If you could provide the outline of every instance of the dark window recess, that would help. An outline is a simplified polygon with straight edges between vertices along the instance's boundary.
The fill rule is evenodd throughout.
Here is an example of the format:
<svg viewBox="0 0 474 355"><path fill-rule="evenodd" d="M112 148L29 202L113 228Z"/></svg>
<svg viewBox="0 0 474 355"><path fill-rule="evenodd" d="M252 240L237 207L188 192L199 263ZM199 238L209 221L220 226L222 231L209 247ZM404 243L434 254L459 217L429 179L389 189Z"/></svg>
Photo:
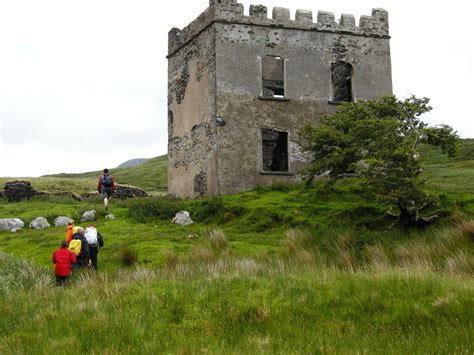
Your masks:
<svg viewBox="0 0 474 355"><path fill-rule="evenodd" d="M333 101L338 102L353 102L352 87L352 83L353 69L351 64L345 62L339 61L331 65L331 72L333 87Z"/></svg>
<svg viewBox="0 0 474 355"><path fill-rule="evenodd" d="M262 59L262 96L267 97L284 97L284 60L280 57L271 56L267 56Z"/></svg>
<svg viewBox="0 0 474 355"><path fill-rule="evenodd" d="M262 129L262 142L263 164L263 171L288 172L288 132L281 132L269 129Z"/></svg>

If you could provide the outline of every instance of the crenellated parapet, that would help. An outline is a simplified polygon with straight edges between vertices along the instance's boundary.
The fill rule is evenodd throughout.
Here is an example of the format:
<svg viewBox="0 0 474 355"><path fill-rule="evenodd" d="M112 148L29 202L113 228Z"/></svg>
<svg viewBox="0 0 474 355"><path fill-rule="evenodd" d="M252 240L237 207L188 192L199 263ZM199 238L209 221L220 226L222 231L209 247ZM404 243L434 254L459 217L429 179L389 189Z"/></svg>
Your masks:
<svg viewBox="0 0 474 355"><path fill-rule="evenodd" d="M281 7L274 7L269 19L267 7L262 5L250 5L248 16L244 15L244 6L235 0L209 0L209 7L195 20L182 30L174 28L169 31L168 42L168 55L170 56L191 40L202 31L215 22L228 23L234 23L252 25L283 28L350 34L358 36L379 37L389 37L389 31L388 12L380 8L373 9L371 16L361 16L357 27L354 16L349 14L342 14L338 22L335 18L334 13L325 11L318 11L315 20L312 11L299 9L295 13L293 19L289 9Z"/></svg>

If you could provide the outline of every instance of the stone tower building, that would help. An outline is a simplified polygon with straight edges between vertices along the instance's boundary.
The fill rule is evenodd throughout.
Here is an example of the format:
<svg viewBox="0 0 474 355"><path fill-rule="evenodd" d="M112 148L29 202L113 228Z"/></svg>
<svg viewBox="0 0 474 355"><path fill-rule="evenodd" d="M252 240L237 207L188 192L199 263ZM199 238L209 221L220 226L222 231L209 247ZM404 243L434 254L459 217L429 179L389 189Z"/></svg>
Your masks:
<svg viewBox="0 0 474 355"><path fill-rule="evenodd" d="M260 5L250 6L249 16L244 15L243 5L234 0L210 0L209 6L197 19L181 30L174 28L169 32L168 67L168 129L169 135L168 156L169 162L168 183L170 195L182 197L236 193L272 183L298 180L300 173L310 161L301 150L298 132L307 120L316 123L321 116L336 111L338 103L373 98L392 93L391 68L387 11L375 8L370 16L362 16L357 27L353 15L343 14L337 23L332 12L319 11L315 22L311 10L297 10L293 20L287 8L273 7L271 19L267 17L267 7Z"/></svg>

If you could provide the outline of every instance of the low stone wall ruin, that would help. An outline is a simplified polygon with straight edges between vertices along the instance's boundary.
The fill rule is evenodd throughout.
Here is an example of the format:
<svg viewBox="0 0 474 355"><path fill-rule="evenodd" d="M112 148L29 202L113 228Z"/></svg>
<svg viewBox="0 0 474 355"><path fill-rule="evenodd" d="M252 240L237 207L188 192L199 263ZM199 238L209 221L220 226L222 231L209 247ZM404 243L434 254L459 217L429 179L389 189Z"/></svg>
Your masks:
<svg viewBox="0 0 474 355"><path fill-rule="evenodd" d="M3 194L9 202L16 202L31 198L32 197L40 193L32 188L30 181L15 180L15 181L7 181L3 190Z"/></svg>

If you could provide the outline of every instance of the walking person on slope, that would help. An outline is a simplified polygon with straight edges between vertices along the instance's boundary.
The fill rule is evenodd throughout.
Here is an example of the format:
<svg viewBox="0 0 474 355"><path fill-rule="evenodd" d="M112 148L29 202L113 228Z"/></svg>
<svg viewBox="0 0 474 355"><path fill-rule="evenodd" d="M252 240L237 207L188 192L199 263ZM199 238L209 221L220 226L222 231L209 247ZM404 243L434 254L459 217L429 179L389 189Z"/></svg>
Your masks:
<svg viewBox="0 0 474 355"><path fill-rule="evenodd" d="M85 233L85 237L87 240L89 247L92 269L97 272L98 266L97 259L97 255L99 252L99 248L103 247L104 243L102 236L92 224L86 228Z"/></svg>
<svg viewBox="0 0 474 355"><path fill-rule="evenodd" d="M106 167L104 170L103 168L103 173L104 174L99 177L98 184L97 188L99 193L101 193L104 201L104 208L106 212L108 209L108 202L111 196L115 190L115 184L113 176L109 175L109 171Z"/></svg>
<svg viewBox="0 0 474 355"><path fill-rule="evenodd" d="M60 243L60 248L54 252L52 257L52 261L55 265L55 270L56 282L57 286L64 286L67 282L68 278L71 273L71 265L76 264L76 256L71 252L67 248L68 242L64 240Z"/></svg>
<svg viewBox="0 0 474 355"><path fill-rule="evenodd" d="M73 240L79 240L81 241L80 246L80 251L79 255L76 256L77 262L74 267L74 271L78 270L80 268L91 267L92 263L91 262L90 254L90 250L88 242L85 236L85 232L84 228L80 227L79 227L76 234L74 235Z"/></svg>

